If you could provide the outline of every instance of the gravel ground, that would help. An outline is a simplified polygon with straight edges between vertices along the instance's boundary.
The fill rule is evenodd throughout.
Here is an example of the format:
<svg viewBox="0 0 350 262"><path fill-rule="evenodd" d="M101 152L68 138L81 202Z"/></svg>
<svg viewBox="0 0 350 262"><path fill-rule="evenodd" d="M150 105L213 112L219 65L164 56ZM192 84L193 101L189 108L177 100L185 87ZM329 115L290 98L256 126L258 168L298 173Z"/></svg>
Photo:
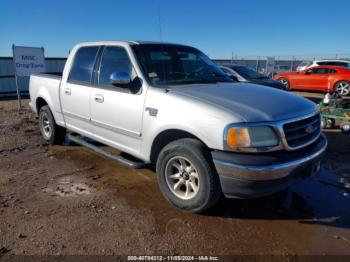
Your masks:
<svg viewBox="0 0 350 262"><path fill-rule="evenodd" d="M350 254L350 198L345 186L350 178L350 138L334 130L327 131L329 147L326 153L321 174L296 185L283 194L256 200L222 200L217 207L202 215L189 214L174 208L163 198L156 183L154 171L149 169L135 170L130 169L78 146L67 145L61 146L48 146L41 140L35 115L29 111L28 106L19 114L16 109L16 101L0 101L0 255L151 255L159 254L198 255L258 255L269 254L294 256L299 255Z"/></svg>

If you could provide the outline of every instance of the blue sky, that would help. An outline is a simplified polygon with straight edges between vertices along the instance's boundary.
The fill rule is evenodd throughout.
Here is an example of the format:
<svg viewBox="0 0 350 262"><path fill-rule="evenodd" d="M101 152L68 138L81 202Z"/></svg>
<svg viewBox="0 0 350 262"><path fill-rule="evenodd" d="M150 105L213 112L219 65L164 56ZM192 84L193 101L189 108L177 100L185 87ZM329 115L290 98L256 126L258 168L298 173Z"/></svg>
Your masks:
<svg viewBox="0 0 350 262"><path fill-rule="evenodd" d="M140 40L159 40L158 4L160 7L163 41L181 43L192 45L202 50L212 58L230 58L233 51L234 55L271 55L294 54L319 54L350 53L350 21L349 17L350 1L346 0L303 0L168 0L136 0L132 1L110 0L87 0L83 1L65 0L0 0L0 56L12 55L11 45L44 46L46 56L66 56L74 44L82 41L123 39Z"/></svg>

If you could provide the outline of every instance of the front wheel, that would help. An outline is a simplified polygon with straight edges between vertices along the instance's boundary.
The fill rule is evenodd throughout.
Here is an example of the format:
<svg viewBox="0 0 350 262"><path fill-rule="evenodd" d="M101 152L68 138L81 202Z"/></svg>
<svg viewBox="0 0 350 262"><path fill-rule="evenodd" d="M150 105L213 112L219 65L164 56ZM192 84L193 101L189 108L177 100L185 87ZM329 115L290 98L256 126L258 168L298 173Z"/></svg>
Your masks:
<svg viewBox="0 0 350 262"><path fill-rule="evenodd" d="M204 145L200 141L193 139L181 139L170 143L162 149L157 160L156 170L158 183L163 194L166 199L175 206L181 209L195 213L199 213L208 209L218 201L221 195L221 189L219 179L214 166L210 158L210 153Z"/></svg>
<svg viewBox="0 0 350 262"><path fill-rule="evenodd" d="M335 84L337 85L334 86L334 90L338 95L343 96L348 96L350 93L350 83L347 81L341 81Z"/></svg>
<svg viewBox="0 0 350 262"><path fill-rule="evenodd" d="M48 105L41 107L40 111L39 112L39 126L43 139L50 144L62 144L65 138L66 130L66 129L56 124L54 118L50 109Z"/></svg>
<svg viewBox="0 0 350 262"><path fill-rule="evenodd" d="M279 78L278 81L280 81L286 88L286 90L290 90L290 84L288 80L289 79L283 78Z"/></svg>

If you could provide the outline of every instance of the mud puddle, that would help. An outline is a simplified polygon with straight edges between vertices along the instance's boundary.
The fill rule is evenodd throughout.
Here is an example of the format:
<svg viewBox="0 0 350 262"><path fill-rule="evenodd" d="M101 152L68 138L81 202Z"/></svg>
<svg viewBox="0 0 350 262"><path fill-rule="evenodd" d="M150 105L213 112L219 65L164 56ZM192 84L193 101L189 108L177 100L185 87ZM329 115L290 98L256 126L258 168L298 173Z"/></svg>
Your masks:
<svg viewBox="0 0 350 262"><path fill-rule="evenodd" d="M45 193L54 194L55 194L62 197L74 197L84 195L89 195L95 191L86 184L81 182L75 182L75 181L74 177L64 177L60 179L59 179L56 184L52 187L45 188L44 191Z"/></svg>
<svg viewBox="0 0 350 262"><path fill-rule="evenodd" d="M219 243L222 248L223 254L232 248L232 243L236 243L239 247L239 252L250 252L247 248L255 245L254 253L264 254L268 250L276 248L281 254L297 252L306 254L323 253L350 254L350 203L348 177L346 173L341 176L323 169L319 175L307 179L278 194L260 199L246 200L237 200L223 199L216 207L202 215L197 215L184 212L172 207L161 194L156 180L154 170L148 169L134 170L107 159L80 147L73 147L74 149L61 155L57 152L57 157L67 158L77 164L82 162L95 165L94 171L79 177L93 189L111 193L113 198L124 199L131 209L150 214L155 220L157 233L166 237L175 236L185 239L197 238L207 240L213 245Z"/></svg>
<svg viewBox="0 0 350 262"><path fill-rule="evenodd" d="M218 207L208 212L207 216L217 216L241 218L270 218L274 218L274 211L278 212L280 216L319 219L333 217L341 217L350 213L350 174L346 173L337 175L328 170L322 169L319 175L307 179L291 187L287 190L278 194L260 199L246 200L235 200L225 199L220 202ZM131 169L118 163L103 157L79 146L72 146L67 150L55 150L57 159L64 158L77 163L87 163L96 167L83 178L94 187L104 187L124 196L131 205L147 207L165 207L169 205L161 196L155 176L154 170L150 169ZM60 184L72 186L71 182L72 178L62 178ZM86 189L82 188L81 192L91 193L91 189Z"/></svg>

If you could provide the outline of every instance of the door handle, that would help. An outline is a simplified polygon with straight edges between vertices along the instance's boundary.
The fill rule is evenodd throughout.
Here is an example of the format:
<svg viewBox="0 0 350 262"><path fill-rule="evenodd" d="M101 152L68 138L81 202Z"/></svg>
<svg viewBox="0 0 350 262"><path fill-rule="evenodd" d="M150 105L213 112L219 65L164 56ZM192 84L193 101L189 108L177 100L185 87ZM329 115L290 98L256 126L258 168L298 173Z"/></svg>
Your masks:
<svg viewBox="0 0 350 262"><path fill-rule="evenodd" d="M101 95L95 95L94 100L95 102L102 103L104 102L104 97Z"/></svg>
<svg viewBox="0 0 350 262"><path fill-rule="evenodd" d="M65 92L66 95L71 95L71 89L70 88L66 88L64 92Z"/></svg>

